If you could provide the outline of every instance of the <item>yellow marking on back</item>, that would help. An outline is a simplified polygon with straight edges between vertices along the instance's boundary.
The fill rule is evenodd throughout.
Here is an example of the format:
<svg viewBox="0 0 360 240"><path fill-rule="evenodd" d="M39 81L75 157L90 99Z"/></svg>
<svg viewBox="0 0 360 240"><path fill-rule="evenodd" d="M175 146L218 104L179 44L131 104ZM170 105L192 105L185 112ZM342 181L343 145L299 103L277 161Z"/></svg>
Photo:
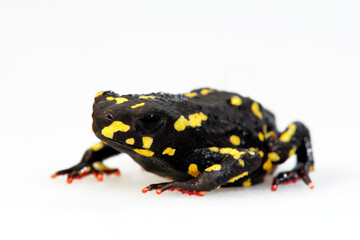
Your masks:
<svg viewBox="0 0 360 240"><path fill-rule="evenodd" d="M258 135L258 137L260 141L264 141L264 134L261 132L259 132Z"/></svg>
<svg viewBox="0 0 360 240"><path fill-rule="evenodd" d="M241 178L242 178L248 175L248 171L246 171L244 172L239 175L232 178L228 181L228 183L232 183L240 179Z"/></svg>
<svg viewBox="0 0 360 240"><path fill-rule="evenodd" d="M276 162L280 160L280 156L275 152L270 152L269 154L268 152L268 157L271 161L272 162Z"/></svg>
<svg viewBox="0 0 360 240"><path fill-rule="evenodd" d="M242 104L242 100L241 98L237 96L233 96L232 98L231 96L230 103L235 106L240 106Z"/></svg>
<svg viewBox="0 0 360 240"><path fill-rule="evenodd" d="M102 95L103 95L104 92L102 91L100 92L98 92L95 96L94 98L96 98Z"/></svg>
<svg viewBox="0 0 360 240"><path fill-rule="evenodd" d="M100 142L96 144L95 144L89 148L89 150L96 151L97 151L101 150L104 146L105 145L101 142Z"/></svg>
<svg viewBox="0 0 360 240"><path fill-rule="evenodd" d="M146 149L133 149L133 151L135 151L137 153L146 157L150 157L154 155L154 152L150 150Z"/></svg>
<svg viewBox="0 0 360 240"><path fill-rule="evenodd" d="M144 101L143 103L136 104L130 107L132 108L132 109L143 106L145 105Z"/></svg>
<svg viewBox="0 0 360 240"><path fill-rule="evenodd" d="M150 148L153 142L153 138L151 137L142 137L143 144L143 148L148 148L146 149Z"/></svg>
<svg viewBox="0 0 360 240"><path fill-rule="evenodd" d="M200 173L198 170L198 166L195 164L193 163L189 165L188 170L188 174L194 177L197 177Z"/></svg>
<svg viewBox="0 0 360 240"><path fill-rule="evenodd" d="M257 102L253 102L251 106L251 109L254 114L260 119L261 119L263 118L262 113L260 110L260 107L258 103Z"/></svg>
<svg viewBox="0 0 360 240"><path fill-rule="evenodd" d="M134 138L128 138L128 140L127 138L125 142L130 145L133 145L135 142Z"/></svg>
<svg viewBox="0 0 360 240"><path fill-rule="evenodd" d="M174 127L177 131L181 131L185 130L185 129L187 125L188 120L183 116L181 115L179 119L174 123Z"/></svg>
<svg viewBox="0 0 360 240"><path fill-rule="evenodd" d="M232 144L237 146L240 145L240 138L238 136L234 135L233 135L231 136L230 137L230 141Z"/></svg>
<svg viewBox="0 0 360 240"><path fill-rule="evenodd" d="M281 135L279 138L280 141L285 142L289 142L295 133L296 131L296 125L292 123L292 124L289 125L287 130L283 133Z"/></svg>
<svg viewBox="0 0 360 240"><path fill-rule="evenodd" d="M128 99L121 97L115 97L117 98L111 97L107 97L106 100L110 101L115 100L116 102L116 104L120 104L124 102L127 102L128 100Z"/></svg>
<svg viewBox="0 0 360 240"><path fill-rule="evenodd" d="M217 147L209 147L209 151L210 150L214 152L219 152L219 148Z"/></svg>
<svg viewBox="0 0 360 240"><path fill-rule="evenodd" d="M251 178L249 178L245 181L244 181L242 185L244 186L242 187L250 187L252 185L251 180Z"/></svg>
<svg viewBox="0 0 360 240"><path fill-rule="evenodd" d="M297 149L295 145L289 152L288 158L289 157L290 157L294 154L295 154Z"/></svg>
<svg viewBox="0 0 360 240"><path fill-rule="evenodd" d="M200 92L201 95L209 95L207 94L211 93L215 91L211 89L202 89Z"/></svg>
<svg viewBox="0 0 360 240"><path fill-rule="evenodd" d="M192 92L190 93L182 94L185 96L190 97L188 98L192 98L198 95L197 94L196 92Z"/></svg>
<svg viewBox="0 0 360 240"><path fill-rule="evenodd" d="M217 171L221 170L221 165L219 164L215 164L205 169L205 171L209 172L212 171Z"/></svg>
<svg viewBox="0 0 360 240"><path fill-rule="evenodd" d="M173 156L175 153L176 149L174 149L170 147L166 148L162 153L163 155L168 154L166 155Z"/></svg>
<svg viewBox="0 0 360 240"><path fill-rule="evenodd" d="M130 126L120 121L114 121L108 126L103 128L101 132L103 136L104 136L111 139L113 138L114 133L119 131L123 132L127 132L130 128Z"/></svg>
<svg viewBox="0 0 360 240"><path fill-rule="evenodd" d="M145 95L144 96L140 96L139 99L155 99L156 97L157 96Z"/></svg>
<svg viewBox="0 0 360 240"><path fill-rule="evenodd" d="M189 126L193 127L197 127L201 126L201 122L207 120L207 116L205 115L201 112L199 113L192 114L188 116L189 120L187 124Z"/></svg>
<svg viewBox="0 0 360 240"><path fill-rule="evenodd" d="M174 128L178 131L184 131L187 126L194 127L192 128L201 126L202 122L207 120L207 116L201 112L197 113L195 113L188 116L189 120L187 120L182 114L179 118L174 124Z"/></svg>

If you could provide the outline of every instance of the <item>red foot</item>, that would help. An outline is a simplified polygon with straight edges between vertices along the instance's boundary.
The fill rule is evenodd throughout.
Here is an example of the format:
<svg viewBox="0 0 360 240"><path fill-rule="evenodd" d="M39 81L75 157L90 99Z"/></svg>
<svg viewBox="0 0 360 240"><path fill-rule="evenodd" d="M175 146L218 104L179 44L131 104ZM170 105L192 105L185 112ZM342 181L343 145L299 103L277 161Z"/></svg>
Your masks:
<svg viewBox="0 0 360 240"><path fill-rule="evenodd" d="M52 177L50 178L54 179L58 176L57 175L56 173L50 176Z"/></svg>
<svg viewBox="0 0 360 240"><path fill-rule="evenodd" d="M150 190L146 187L142 189L142 193L146 193Z"/></svg>
<svg viewBox="0 0 360 240"><path fill-rule="evenodd" d="M161 194L162 192L163 191L159 188L157 188L156 191L157 194Z"/></svg>
<svg viewBox="0 0 360 240"><path fill-rule="evenodd" d="M310 189L314 189L314 186L311 182L307 184Z"/></svg>
<svg viewBox="0 0 360 240"><path fill-rule="evenodd" d="M97 174L95 172L95 175L98 181L101 182L103 181L103 175L101 173Z"/></svg>
<svg viewBox="0 0 360 240"><path fill-rule="evenodd" d="M67 178L67 183L70 184L72 183L73 179L74 178Z"/></svg>
<svg viewBox="0 0 360 240"><path fill-rule="evenodd" d="M274 191L276 191L278 187L279 186L275 184L271 186L271 190Z"/></svg>

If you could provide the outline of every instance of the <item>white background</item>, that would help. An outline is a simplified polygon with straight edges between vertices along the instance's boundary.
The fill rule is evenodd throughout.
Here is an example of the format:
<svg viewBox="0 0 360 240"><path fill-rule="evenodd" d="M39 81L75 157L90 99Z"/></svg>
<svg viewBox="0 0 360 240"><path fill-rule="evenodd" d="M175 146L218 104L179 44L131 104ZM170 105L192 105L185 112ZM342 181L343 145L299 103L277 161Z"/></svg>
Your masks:
<svg viewBox="0 0 360 240"><path fill-rule="evenodd" d="M300 239L329 238L360 239L359 146L359 102L360 33L359 1L88 1L75 0L63 1L19 1L1 0L0 5L0 137L1 154L0 187L0 239L134 239L139 237L154 239L206 239L210 237L222 239L277 239L281 238ZM122 177L106 176L101 184L92 176L68 185L63 176L53 180L49 176L57 170L71 166L79 161L84 150L98 141L91 132L91 108L94 94L102 90L113 90L121 94L158 92L182 93L198 87L209 87L237 92L257 100L276 114L279 128L284 129L291 121L300 120L306 123L311 130L317 170L310 174L316 189L310 190L301 182L279 187L277 192L270 192L271 178L261 185L245 188L220 189L201 197L183 195L177 192L166 192L159 196L153 192L142 194L141 189L149 184L165 180L142 170L128 156L117 156L108 161L109 165L120 168ZM293 158L283 168L290 169L294 162Z"/></svg>

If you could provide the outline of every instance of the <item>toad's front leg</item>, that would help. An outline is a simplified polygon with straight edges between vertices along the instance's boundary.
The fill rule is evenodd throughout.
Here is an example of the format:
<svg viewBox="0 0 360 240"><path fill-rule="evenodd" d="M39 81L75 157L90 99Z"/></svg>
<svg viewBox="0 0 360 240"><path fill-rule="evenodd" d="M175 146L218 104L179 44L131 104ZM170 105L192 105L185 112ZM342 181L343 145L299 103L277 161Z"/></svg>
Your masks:
<svg viewBox="0 0 360 240"><path fill-rule="evenodd" d="M58 171L52 175L52 179L59 175L63 175L67 174L67 182L72 184L73 179L78 179L83 177L91 173L95 175L98 181L102 181L104 172L106 174L116 173L116 175L120 175L119 169L109 168L102 163L103 160L120 153L118 151L101 142L92 146L86 150L83 156L81 161L77 164L70 168Z"/></svg>
<svg viewBox="0 0 360 240"><path fill-rule="evenodd" d="M212 158L215 164L208 166L205 170L198 174L198 176L192 179L183 181L176 181L150 185L142 190L145 194L148 191L155 190L159 194L166 190L178 190L191 195L195 194L196 195L203 196L208 192L228 183L234 182L248 175L261 165L261 155L256 151L244 149L224 148L211 147L211 148L202 149L197 151L203 153L205 157ZM192 155L192 157L199 157L197 153L196 155Z"/></svg>

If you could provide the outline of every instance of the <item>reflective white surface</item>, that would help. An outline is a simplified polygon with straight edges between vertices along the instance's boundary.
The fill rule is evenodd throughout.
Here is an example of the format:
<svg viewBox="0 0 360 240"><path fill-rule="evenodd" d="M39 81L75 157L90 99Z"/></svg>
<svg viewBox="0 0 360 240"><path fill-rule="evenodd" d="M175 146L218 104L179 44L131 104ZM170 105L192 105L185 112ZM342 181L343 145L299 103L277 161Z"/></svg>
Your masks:
<svg viewBox="0 0 360 240"><path fill-rule="evenodd" d="M1 239L35 238L40 239L133 239L137 238L162 239L227 238L306 239L332 237L359 239L360 208L359 171L360 164L358 146L360 132L358 106L360 102L358 82L360 61L359 6L358 1L262 1L252 2L232 1L0 1L0 137L1 154L0 193ZM203 197L188 196L177 192L166 192L159 196L155 192L141 193L141 189L150 184L168 180L143 172L128 156L119 156L107 161L109 165L120 168L122 177L109 176L100 184L92 175L69 186L63 176L53 180L49 176L57 170L71 166L78 162L86 148L98 140L90 133L92 97L99 91L110 89L122 94L161 91L174 93L185 92L198 87L209 87L237 92L257 100L276 114L279 129L284 129L291 121L302 120L311 129L316 165L311 177L316 189L310 190L302 183L279 186L278 192L270 192L271 178L263 184L247 188L230 188L214 191ZM290 160L282 169L290 169L294 161Z"/></svg>

